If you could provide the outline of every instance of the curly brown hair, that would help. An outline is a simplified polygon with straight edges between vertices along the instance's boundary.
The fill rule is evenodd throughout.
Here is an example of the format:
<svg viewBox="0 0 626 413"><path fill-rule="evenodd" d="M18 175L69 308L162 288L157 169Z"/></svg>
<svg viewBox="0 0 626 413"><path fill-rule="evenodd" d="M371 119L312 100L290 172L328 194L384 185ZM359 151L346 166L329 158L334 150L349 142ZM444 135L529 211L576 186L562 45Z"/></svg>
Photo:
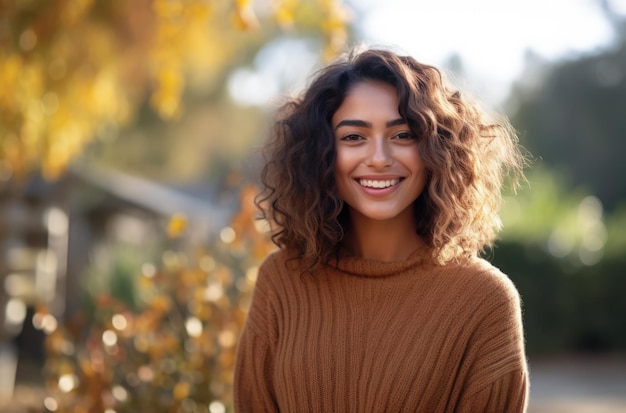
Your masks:
<svg viewBox="0 0 626 413"><path fill-rule="evenodd" d="M309 86L300 97L289 100L278 111L273 134L266 147L266 162L261 175L263 189L256 199L257 205L272 227L272 239L279 247L292 249L312 267L320 263L326 263L336 256L347 222L346 207L338 194L335 179L335 139L331 124L332 117L352 88L358 83L370 81L383 81L395 87L399 98L399 113L420 142L419 150L427 171L426 189L414 204L418 233L432 249L435 261L442 264L456 258L476 255L492 245L501 224L499 217L503 180L509 174L514 189L523 175L524 157L520 150L515 132L504 117L492 115L448 85L442 73L436 68L387 50L366 50L359 52L352 52L317 72Z"/></svg>

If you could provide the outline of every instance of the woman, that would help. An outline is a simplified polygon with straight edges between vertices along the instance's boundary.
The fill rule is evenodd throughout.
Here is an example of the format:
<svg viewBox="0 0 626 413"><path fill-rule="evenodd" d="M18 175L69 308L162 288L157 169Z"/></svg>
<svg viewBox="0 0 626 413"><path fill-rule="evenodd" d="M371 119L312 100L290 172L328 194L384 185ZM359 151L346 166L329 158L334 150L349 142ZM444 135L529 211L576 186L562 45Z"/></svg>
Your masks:
<svg viewBox="0 0 626 413"><path fill-rule="evenodd" d="M235 374L235 403L237 412L522 412L526 407L528 380L518 293L507 277L477 255L492 244L500 224L498 213L503 176L510 170L520 177L523 162L514 135L505 120L493 121L476 105L448 87L438 69L386 50L368 50L351 55L319 71L302 97L290 101L280 110L262 179L265 186L258 203L273 227L273 239L280 248L261 265L248 318L239 343Z"/></svg>

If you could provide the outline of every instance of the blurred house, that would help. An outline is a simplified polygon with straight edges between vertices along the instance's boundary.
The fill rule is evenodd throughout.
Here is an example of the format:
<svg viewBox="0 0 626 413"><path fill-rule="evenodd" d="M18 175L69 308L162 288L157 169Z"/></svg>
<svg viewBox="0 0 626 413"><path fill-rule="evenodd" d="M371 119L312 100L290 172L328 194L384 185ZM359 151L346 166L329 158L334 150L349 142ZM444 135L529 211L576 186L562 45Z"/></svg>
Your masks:
<svg viewBox="0 0 626 413"><path fill-rule="evenodd" d="M148 241L164 237L164 225L173 214L183 214L189 223L183 241L196 243L205 241L218 232L228 221L234 205L217 201L217 190L206 185L192 190L176 189L109 169L81 167L73 169L60 180L51 182L35 177L27 181L10 181L0 189L0 372L0 400L12 398L19 359L43 362L43 330L52 329L76 310L79 304L81 277L90 265L95 252L106 258L111 246L120 241L139 249ZM39 303L47 306L52 316L46 320L33 320L34 309Z"/></svg>

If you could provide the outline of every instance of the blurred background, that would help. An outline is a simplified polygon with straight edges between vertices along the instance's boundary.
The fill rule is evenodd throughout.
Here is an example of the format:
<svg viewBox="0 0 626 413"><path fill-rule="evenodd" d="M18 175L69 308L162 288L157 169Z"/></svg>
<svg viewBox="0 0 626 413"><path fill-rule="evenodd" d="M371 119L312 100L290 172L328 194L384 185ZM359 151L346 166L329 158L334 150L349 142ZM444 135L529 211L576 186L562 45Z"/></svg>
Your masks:
<svg viewBox="0 0 626 413"><path fill-rule="evenodd" d="M534 160L527 172L529 183L517 194L506 193L502 213L505 229L495 249L485 256L512 278L521 293L531 374L531 412L626 412L626 203L626 23L626 0L477 1L323 0L0 0L0 411L5 412L232 412L232 368L237 338L242 327L260 261L273 248L252 204L261 160L259 150L270 129L272 115L284 96L300 92L311 73L347 48L360 43L392 47L445 70L454 83L495 110L508 115Z"/></svg>

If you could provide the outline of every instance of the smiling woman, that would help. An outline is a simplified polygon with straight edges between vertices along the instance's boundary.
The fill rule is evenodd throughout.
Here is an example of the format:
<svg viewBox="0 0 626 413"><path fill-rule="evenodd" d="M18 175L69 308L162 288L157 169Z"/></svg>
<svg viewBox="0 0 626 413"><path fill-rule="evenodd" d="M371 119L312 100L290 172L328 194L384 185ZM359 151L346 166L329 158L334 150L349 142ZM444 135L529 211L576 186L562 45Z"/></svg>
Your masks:
<svg viewBox="0 0 626 413"><path fill-rule="evenodd" d="M273 239L282 249L266 258L260 269L246 325L239 342L235 375L235 401L238 412L524 412L528 387L519 296L510 279L477 255L492 243L499 226L500 189L507 169L521 174L523 160L514 135L505 119L494 119L447 84L438 69L386 50L357 51L321 70L301 97L290 101L280 110L262 176L264 189L256 201L273 228Z"/></svg>
<svg viewBox="0 0 626 413"><path fill-rule="evenodd" d="M398 97L395 87L387 83L372 81L365 81L353 87L333 116L331 123L335 132L336 159L335 174L338 195L350 208L349 235L352 239L349 246L355 253L386 261L396 261L404 259L417 247L419 237L414 229L417 225L412 205L424 189L426 178L426 169L419 153L419 140L411 131L405 119L400 116ZM376 245L364 233L382 225L386 227Z"/></svg>

